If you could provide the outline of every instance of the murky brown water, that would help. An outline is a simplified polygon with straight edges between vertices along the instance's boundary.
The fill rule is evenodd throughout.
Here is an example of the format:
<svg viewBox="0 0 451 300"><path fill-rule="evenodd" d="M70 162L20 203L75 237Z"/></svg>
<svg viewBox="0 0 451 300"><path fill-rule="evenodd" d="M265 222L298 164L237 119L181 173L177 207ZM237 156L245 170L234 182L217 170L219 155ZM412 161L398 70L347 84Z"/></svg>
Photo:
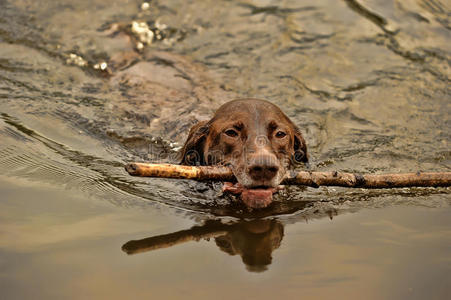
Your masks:
<svg viewBox="0 0 451 300"><path fill-rule="evenodd" d="M0 1L0 291L4 299L169 298L274 298L279 297L401 299L448 299L451 295L451 196L448 188L433 189L355 190L336 188L306 189L293 187L280 195L271 208L252 214L232 205L221 194L218 184L127 177L122 165L129 160L172 161L192 124L207 118L221 104L236 97L257 97L269 99L281 107L302 129L312 157L312 169L365 172L450 171L451 54L450 4L440 0L376 1L151 1L148 6L139 1L95 1Z"/></svg>

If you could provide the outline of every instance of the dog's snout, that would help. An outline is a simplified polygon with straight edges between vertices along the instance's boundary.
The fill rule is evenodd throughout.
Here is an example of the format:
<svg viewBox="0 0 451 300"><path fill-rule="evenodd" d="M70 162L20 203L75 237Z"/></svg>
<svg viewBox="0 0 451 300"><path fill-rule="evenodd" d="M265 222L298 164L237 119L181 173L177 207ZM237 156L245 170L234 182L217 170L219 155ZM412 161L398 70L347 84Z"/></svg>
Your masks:
<svg viewBox="0 0 451 300"><path fill-rule="evenodd" d="M268 181L273 179L277 174L279 170L279 167L271 156L259 156L252 160L248 170L250 176L253 180L258 181Z"/></svg>

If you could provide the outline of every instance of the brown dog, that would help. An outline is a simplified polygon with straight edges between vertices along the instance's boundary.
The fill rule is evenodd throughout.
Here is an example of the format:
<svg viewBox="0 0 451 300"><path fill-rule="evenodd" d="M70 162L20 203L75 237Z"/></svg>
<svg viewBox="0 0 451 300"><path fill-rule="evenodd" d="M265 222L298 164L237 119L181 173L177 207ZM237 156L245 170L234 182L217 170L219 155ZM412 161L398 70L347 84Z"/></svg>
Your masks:
<svg viewBox="0 0 451 300"><path fill-rule="evenodd" d="M265 100L253 99L239 99L227 103L220 107L210 121L200 122L191 128L186 142L181 151L183 165L221 165L230 166L239 183L233 186L230 182L225 184L224 190L241 194L241 198L248 207L255 208L267 207L272 202L272 196L285 176L288 169L296 162L308 162L306 143L299 130L277 106Z"/></svg>

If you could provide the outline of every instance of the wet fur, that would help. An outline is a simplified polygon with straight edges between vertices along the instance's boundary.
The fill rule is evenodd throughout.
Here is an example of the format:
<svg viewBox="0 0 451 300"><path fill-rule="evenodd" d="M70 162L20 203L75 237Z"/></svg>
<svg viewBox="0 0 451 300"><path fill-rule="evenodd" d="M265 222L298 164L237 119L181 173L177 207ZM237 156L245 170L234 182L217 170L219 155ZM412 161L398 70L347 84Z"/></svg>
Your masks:
<svg viewBox="0 0 451 300"><path fill-rule="evenodd" d="M181 164L188 165L225 165L231 168L239 183L246 187L251 188L262 186L267 187L277 187L284 177L286 173L294 164L308 161L306 143L300 131L288 117L275 105L266 100L252 99L239 99L227 103L220 107L211 120L199 122L191 128L187 139L181 151ZM230 134L235 132L239 136L230 136Z"/></svg>

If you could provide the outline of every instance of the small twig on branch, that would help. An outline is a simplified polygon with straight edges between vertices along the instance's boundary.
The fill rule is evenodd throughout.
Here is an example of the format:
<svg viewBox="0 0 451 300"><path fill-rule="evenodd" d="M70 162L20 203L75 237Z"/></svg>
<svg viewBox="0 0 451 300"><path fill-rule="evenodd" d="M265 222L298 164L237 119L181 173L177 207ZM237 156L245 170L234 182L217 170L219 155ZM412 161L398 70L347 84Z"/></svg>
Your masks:
<svg viewBox="0 0 451 300"><path fill-rule="evenodd" d="M446 187L451 186L451 172L421 173L415 173L368 175L339 172L312 172L300 171L302 172L293 173L281 183L284 184L301 185L313 187L326 186L358 187L361 188L378 188L417 187ZM236 179L229 168L222 166L189 166L166 164L130 163L125 166L126 171L131 175L135 176L169 178L190 179L202 181L209 180L232 181Z"/></svg>

